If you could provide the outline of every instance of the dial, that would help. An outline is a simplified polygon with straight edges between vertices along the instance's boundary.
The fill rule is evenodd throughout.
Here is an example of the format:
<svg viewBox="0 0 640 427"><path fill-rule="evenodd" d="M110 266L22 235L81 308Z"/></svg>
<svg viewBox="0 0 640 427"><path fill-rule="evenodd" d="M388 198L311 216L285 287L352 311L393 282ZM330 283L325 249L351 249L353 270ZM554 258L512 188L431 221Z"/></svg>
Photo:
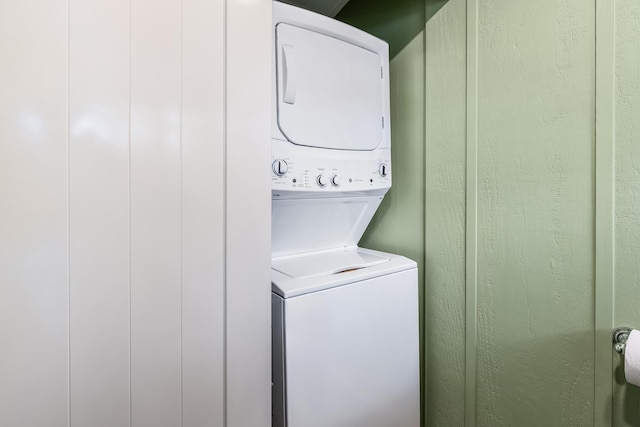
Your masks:
<svg viewBox="0 0 640 427"><path fill-rule="evenodd" d="M388 176L390 167L385 164L380 164L378 170L379 174L381 177L385 177Z"/></svg>
<svg viewBox="0 0 640 427"><path fill-rule="evenodd" d="M288 169L288 165L286 161L282 159L277 159L272 163L272 167L273 173L277 176L283 176L287 173Z"/></svg>
<svg viewBox="0 0 640 427"><path fill-rule="evenodd" d="M327 178L324 175L320 174L322 175L318 175L316 179L317 185L321 187L325 187L328 183L328 182Z"/></svg>
<svg viewBox="0 0 640 427"><path fill-rule="evenodd" d="M332 186L336 187L340 186L341 182L341 178L337 175L333 175L331 179L331 182Z"/></svg>

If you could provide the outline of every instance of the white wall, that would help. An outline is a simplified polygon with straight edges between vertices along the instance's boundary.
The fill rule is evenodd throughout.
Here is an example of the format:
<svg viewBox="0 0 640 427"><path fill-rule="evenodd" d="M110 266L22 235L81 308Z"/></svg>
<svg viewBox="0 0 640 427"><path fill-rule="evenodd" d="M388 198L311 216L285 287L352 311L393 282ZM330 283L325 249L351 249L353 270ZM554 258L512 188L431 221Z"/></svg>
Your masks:
<svg viewBox="0 0 640 427"><path fill-rule="evenodd" d="M28 0L0 3L0 245L0 426L266 426L270 424L270 179L270 0Z"/></svg>

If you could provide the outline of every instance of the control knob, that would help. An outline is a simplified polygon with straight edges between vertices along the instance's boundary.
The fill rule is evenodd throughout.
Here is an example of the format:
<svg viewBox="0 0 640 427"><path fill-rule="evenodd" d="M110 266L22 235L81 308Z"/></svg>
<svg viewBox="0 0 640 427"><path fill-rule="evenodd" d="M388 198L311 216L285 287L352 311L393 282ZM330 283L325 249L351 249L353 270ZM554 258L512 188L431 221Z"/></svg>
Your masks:
<svg viewBox="0 0 640 427"><path fill-rule="evenodd" d="M341 182L341 178L337 175L333 175L332 179L331 177L331 182L332 186L336 187L340 186Z"/></svg>
<svg viewBox="0 0 640 427"><path fill-rule="evenodd" d="M321 187L325 187L328 183L328 182L327 178L324 175L320 174L322 175L318 175L316 179L317 185Z"/></svg>
<svg viewBox="0 0 640 427"><path fill-rule="evenodd" d="M283 176L287 173L288 169L288 165L286 161L282 159L276 159L272 164L272 169L274 174L279 177Z"/></svg>
<svg viewBox="0 0 640 427"><path fill-rule="evenodd" d="M389 173L389 167L385 164L384 163L379 165L378 172L381 177L387 177Z"/></svg>

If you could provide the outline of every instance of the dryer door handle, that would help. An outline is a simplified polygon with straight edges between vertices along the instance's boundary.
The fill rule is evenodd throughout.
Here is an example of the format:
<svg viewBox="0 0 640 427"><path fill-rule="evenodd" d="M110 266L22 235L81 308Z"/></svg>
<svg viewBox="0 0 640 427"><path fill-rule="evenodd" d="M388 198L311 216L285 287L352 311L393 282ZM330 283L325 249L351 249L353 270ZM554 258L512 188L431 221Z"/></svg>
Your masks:
<svg viewBox="0 0 640 427"><path fill-rule="evenodd" d="M295 51L293 46L289 45L282 45L282 61L283 83L283 99L284 103L293 104L295 103L296 95L296 74Z"/></svg>

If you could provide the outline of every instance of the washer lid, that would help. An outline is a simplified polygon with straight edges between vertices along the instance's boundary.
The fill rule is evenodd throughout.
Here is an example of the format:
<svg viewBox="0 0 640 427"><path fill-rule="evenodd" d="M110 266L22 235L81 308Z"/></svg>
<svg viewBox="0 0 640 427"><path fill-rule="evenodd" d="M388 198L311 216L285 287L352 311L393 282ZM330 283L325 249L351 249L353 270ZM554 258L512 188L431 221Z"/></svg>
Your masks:
<svg viewBox="0 0 640 427"><path fill-rule="evenodd" d="M284 298L297 297L346 285L376 277L383 276L410 269L416 269L416 262L401 256L355 247L349 247L328 252L298 255L272 259L272 291Z"/></svg>
<svg viewBox="0 0 640 427"><path fill-rule="evenodd" d="M369 267L389 261L388 257L381 256L366 252L360 251L354 249L350 250L344 250L308 256L301 256L291 257L272 261L272 268L288 276L296 278L306 278L319 276L340 274L358 270Z"/></svg>
<svg viewBox="0 0 640 427"><path fill-rule="evenodd" d="M352 150L373 150L382 142L384 125L383 112L383 63L379 54L345 41L316 32L280 22L276 27L278 126L287 139L294 144L322 148Z"/></svg>

